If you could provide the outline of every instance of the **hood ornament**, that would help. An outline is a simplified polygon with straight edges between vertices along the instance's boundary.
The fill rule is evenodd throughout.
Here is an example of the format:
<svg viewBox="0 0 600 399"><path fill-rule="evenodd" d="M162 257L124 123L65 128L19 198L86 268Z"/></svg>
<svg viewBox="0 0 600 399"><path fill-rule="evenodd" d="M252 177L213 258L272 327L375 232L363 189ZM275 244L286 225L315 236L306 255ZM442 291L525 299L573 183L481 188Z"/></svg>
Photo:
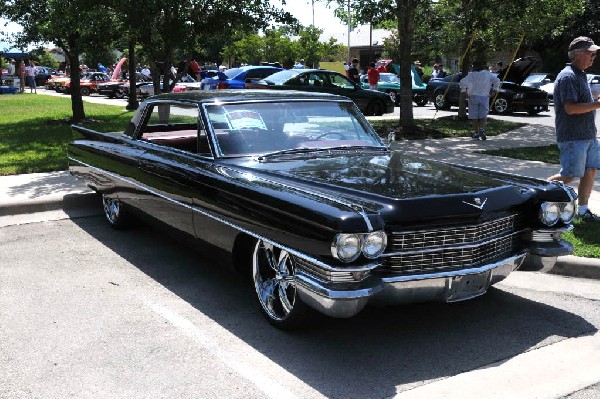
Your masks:
<svg viewBox="0 0 600 399"><path fill-rule="evenodd" d="M478 209L482 210L485 205L487 201L487 198L483 199L483 202L481 198L477 197L475 199L474 197L473 203L462 201L464 204L472 206Z"/></svg>

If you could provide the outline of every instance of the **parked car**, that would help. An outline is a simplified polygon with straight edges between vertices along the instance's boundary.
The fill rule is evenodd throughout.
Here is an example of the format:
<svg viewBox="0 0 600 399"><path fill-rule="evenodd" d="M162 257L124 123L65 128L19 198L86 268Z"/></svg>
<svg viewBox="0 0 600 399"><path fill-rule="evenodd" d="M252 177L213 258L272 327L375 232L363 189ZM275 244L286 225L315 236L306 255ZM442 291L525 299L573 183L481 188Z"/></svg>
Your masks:
<svg viewBox="0 0 600 399"><path fill-rule="evenodd" d="M117 81L102 82L98 84L96 90L98 94L104 95L110 98L118 98L116 99L124 98L126 95L124 85L129 80L121 80ZM143 83L147 83L152 81L151 78L137 71L136 76L136 82Z"/></svg>
<svg viewBox="0 0 600 399"><path fill-rule="evenodd" d="M546 73L532 73L523 81L522 85L530 87L540 88L545 85L554 82L556 77L554 74Z"/></svg>
<svg viewBox="0 0 600 399"><path fill-rule="evenodd" d="M337 72L333 71L314 69L292 69L279 71L254 84L248 84L246 88L256 88L286 90L296 90L334 94L341 95L351 98L365 115L380 115L394 112L394 104L389 95L380 91L365 89L345 76Z"/></svg>
<svg viewBox="0 0 600 399"><path fill-rule="evenodd" d="M587 74L587 79L591 92L593 99L598 99L600 95L600 75L591 74ZM550 103L553 103L554 85L554 81L545 84L539 88L547 92Z"/></svg>
<svg viewBox="0 0 600 399"><path fill-rule="evenodd" d="M217 89L219 82L227 80L227 76L225 73L218 70L203 70L201 73L203 74L203 78L200 82L201 90L213 90Z"/></svg>
<svg viewBox="0 0 600 399"><path fill-rule="evenodd" d="M369 303L401 304L428 301L455 302L480 296L514 270L526 265L533 269L552 266L557 256L571 254L572 248L560 235L571 228L576 196L572 189L562 184L500 172L421 159L388 149L350 98L328 94L277 90L203 90L159 95L144 100L124 132L102 133L77 124L72 126L78 137L68 145L69 170L101 195L105 218L113 228L125 228L135 214L192 240L208 254L227 261L251 281L258 307L273 326L292 329L305 323L315 310L333 317L353 317Z"/></svg>
<svg viewBox="0 0 600 399"><path fill-rule="evenodd" d="M490 111L500 114L509 114L515 111L525 111L531 115L537 114L543 111L548 111L549 100L546 92L537 88L524 86L522 84L526 78L540 63L539 59L532 57L525 57L514 61L512 65L498 72L498 78L506 77L502 82L496 98L491 98ZM430 99L438 109L448 109L459 104L460 89L459 82L462 78L462 73L458 72L441 79L430 79L426 90Z"/></svg>
<svg viewBox="0 0 600 399"><path fill-rule="evenodd" d="M57 88L63 84L63 83L68 81L70 80L70 76L63 75L61 76L51 77L51 78L47 80L44 86L45 89L50 90L54 90L58 92L59 92Z"/></svg>
<svg viewBox="0 0 600 399"><path fill-rule="evenodd" d="M378 85L378 90L387 93L390 97L394 104L398 105L400 100L399 94L401 85L400 79L396 74L390 73L380 73L380 79ZM424 106L429 102L425 91L426 89L426 84L422 83L417 83L414 78L414 73L413 75L412 88L413 96L413 100L417 106ZM360 78L361 87L365 89L369 89L368 76L363 74Z"/></svg>
<svg viewBox="0 0 600 399"><path fill-rule="evenodd" d="M593 98L597 100L600 95L600 75L591 74L587 74L587 78Z"/></svg>
<svg viewBox="0 0 600 399"><path fill-rule="evenodd" d="M56 69L45 66L35 66L36 71L35 80L36 86L39 87L45 86L48 80L54 77L59 77L63 73L59 73Z"/></svg>
<svg viewBox="0 0 600 399"><path fill-rule="evenodd" d="M222 73L226 76L226 79L221 78L224 76L218 74L219 77L216 86L209 85L208 89L212 89L214 87L217 89L241 89L246 88L246 83L252 83L265 78L276 72L281 71L282 68L271 66L245 66L237 68L231 68Z"/></svg>
<svg viewBox="0 0 600 399"><path fill-rule="evenodd" d="M80 89L81 95L86 96L90 95L97 90L97 86L99 83L111 81L111 77L107 74L102 72L89 72L85 73L82 73L80 77ZM71 91L71 78L65 81L61 81L60 84L55 87L56 91L67 94Z"/></svg>

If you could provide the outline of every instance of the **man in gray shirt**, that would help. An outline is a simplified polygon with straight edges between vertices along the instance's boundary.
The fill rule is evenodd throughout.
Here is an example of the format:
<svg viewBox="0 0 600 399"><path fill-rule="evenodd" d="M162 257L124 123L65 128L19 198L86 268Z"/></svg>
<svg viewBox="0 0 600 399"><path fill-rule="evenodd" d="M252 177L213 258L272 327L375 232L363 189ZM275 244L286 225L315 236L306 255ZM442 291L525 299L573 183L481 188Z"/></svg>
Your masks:
<svg viewBox="0 0 600 399"><path fill-rule="evenodd" d="M588 208L588 202L593 187L596 169L600 167L600 145L596 137L595 110L600 108L600 102L592 97L589 85L584 71L592 65L596 55L596 51L600 48L590 38L581 36L573 40L569 46L568 56L571 61L558 75L555 81L554 94L555 121L557 142L560 152L560 160L561 168L559 173L548 178L548 180L558 180L568 184L578 178L578 216L586 221L600 221L600 217L592 213Z"/></svg>

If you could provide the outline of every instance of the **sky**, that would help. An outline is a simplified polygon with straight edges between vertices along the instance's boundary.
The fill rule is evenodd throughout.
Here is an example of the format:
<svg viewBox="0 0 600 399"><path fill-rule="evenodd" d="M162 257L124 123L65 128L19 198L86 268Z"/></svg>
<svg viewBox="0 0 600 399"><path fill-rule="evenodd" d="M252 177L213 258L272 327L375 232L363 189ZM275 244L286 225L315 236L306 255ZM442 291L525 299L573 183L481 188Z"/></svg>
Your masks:
<svg viewBox="0 0 600 399"><path fill-rule="evenodd" d="M324 31L323 35L327 37L333 36L336 37L341 34L347 33L347 26L342 23L340 19L334 16L334 10L336 6L327 7L322 1L302 0L287 0L286 5L282 8L290 13L299 20L302 25L307 26L313 24L313 3L314 5L314 25L318 28ZM272 3L280 6L276 0Z"/></svg>
<svg viewBox="0 0 600 399"><path fill-rule="evenodd" d="M334 16L334 7L328 8L323 1L315 0L287 0L284 7L279 0L272 0L272 4L289 12L300 21L301 25L308 26L313 23L313 4L314 6L314 25L318 28L324 30L322 38L326 40L333 36L339 40L345 42L342 38L347 37L347 26L342 23L338 18ZM4 26L5 20L0 19L0 32L7 33L13 32L19 29L18 25L11 23L6 27ZM5 50L9 45L0 37L0 51Z"/></svg>

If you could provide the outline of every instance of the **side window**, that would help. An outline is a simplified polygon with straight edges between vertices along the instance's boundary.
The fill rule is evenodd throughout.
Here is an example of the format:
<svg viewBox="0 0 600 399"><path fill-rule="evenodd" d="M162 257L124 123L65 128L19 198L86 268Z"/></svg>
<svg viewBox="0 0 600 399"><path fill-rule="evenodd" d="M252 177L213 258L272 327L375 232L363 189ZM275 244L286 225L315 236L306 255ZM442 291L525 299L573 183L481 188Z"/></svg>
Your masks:
<svg viewBox="0 0 600 399"><path fill-rule="evenodd" d="M198 153L198 140L199 136L198 123L198 107L194 104L161 103L157 102L148 106L145 118L145 122L141 127L141 140L147 141L157 145L174 148L193 153Z"/></svg>
<svg viewBox="0 0 600 399"><path fill-rule="evenodd" d="M345 77L344 76L335 74L336 75L331 75L331 81L333 85L339 87L339 88L350 89L354 89L354 85Z"/></svg>

